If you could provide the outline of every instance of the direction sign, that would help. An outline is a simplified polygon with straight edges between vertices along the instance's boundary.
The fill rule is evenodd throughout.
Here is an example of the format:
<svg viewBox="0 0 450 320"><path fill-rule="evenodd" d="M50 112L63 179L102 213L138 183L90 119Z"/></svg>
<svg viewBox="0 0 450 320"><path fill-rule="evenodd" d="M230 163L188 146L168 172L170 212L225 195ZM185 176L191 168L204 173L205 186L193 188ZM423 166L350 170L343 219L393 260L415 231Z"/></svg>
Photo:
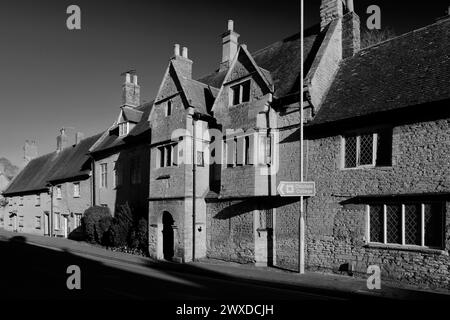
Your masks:
<svg viewBox="0 0 450 320"><path fill-rule="evenodd" d="M279 184L277 189L280 196L285 197L290 197L311 196L315 196L315 182L310 182L290 181L281 181Z"/></svg>

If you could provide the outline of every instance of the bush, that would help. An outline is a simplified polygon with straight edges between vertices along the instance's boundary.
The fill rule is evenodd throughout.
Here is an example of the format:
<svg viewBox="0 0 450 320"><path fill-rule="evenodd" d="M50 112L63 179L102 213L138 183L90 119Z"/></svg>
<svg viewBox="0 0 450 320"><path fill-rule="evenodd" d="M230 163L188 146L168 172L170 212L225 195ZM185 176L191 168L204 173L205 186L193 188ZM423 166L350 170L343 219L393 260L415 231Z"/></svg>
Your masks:
<svg viewBox="0 0 450 320"><path fill-rule="evenodd" d="M109 208L105 207L98 206L94 206L87 209L84 213L82 220L82 227L85 238L88 242L94 243L105 244L105 237L106 233L110 228L112 217Z"/></svg>
<svg viewBox="0 0 450 320"><path fill-rule="evenodd" d="M125 205L120 206L119 210L116 211L115 216L112 221L111 225L108 232L108 245L116 247L125 246L129 243L130 235L133 223L133 215L130 207L127 202Z"/></svg>
<svg viewBox="0 0 450 320"><path fill-rule="evenodd" d="M145 252L148 250L148 223L147 219L143 218L141 218L138 223L133 230L131 236L131 246L132 248L136 248Z"/></svg>

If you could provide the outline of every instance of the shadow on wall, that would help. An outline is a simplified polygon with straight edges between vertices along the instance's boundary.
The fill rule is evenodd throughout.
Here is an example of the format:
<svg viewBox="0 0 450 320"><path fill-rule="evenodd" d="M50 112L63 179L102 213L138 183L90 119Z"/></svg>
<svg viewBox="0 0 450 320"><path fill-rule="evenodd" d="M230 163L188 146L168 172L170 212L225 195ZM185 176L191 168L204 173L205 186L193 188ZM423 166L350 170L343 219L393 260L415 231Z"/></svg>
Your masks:
<svg viewBox="0 0 450 320"><path fill-rule="evenodd" d="M248 213L254 210L261 210L277 208L297 202L299 202L297 198L266 197L265 197L259 197L261 198L243 200L225 207L218 212L213 218L223 220L229 219L243 214Z"/></svg>

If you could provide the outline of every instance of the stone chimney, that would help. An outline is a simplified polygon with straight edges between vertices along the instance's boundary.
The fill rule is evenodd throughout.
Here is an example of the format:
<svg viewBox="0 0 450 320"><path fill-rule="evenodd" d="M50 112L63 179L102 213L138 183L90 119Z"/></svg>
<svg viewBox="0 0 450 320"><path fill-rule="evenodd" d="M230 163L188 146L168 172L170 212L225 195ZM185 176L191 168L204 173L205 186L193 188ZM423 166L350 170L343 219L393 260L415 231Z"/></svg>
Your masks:
<svg viewBox="0 0 450 320"><path fill-rule="evenodd" d="M352 56L357 53L360 49L361 44L360 31L360 20L358 15L354 11L353 0L347 0L347 7L346 5L347 13L343 16L342 23L342 54L344 59Z"/></svg>
<svg viewBox="0 0 450 320"><path fill-rule="evenodd" d="M137 107L140 105L140 87L138 83L138 78L136 74L131 74L130 72L126 72L125 75L125 81L122 87L122 106Z"/></svg>
<svg viewBox="0 0 450 320"><path fill-rule="evenodd" d="M65 132L65 128L61 128L63 129L60 129L60 135L57 136L57 146L56 151L59 152L61 151L68 146L68 138Z"/></svg>
<svg viewBox="0 0 450 320"><path fill-rule="evenodd" d="M77 132L75 135L75 145L77 145L80 141L84 139L84 134L81 132Z"/></svg>
<svg viewBox="0 0 450 320"><path fill-rule="evenodd" d="M228 68L232 60L236 54L239 46L238 39L240 35L234 31L234 24L233 20L228 20L228 27L226 32L222 34L222 60L220 66L220 71L224 70Z"/></svg>
<svg viewBox="0 0 450 320"><path fill-rule="evenodd" d="M31 160L35 159L38 155L38 148L35 140L26 140L23 148L24 154L23 158L24 166L26 166Z"/></svg>
<svg viewBox="0 0 450 320"><path fill-rule="evenodd" d="M352 56L360 50L360 20L358 16L354 11L354 5L353 0L322 0L320 9L321 27L321 32L333 21L338 19L341 20L342 28L342 58L346 58Z"/></svg>
<svg viewBox="0 0 450 320"><path fill-rule="evenodd" d="M171 60L177 71L182 76L189 79L192 79L192 69L193 61L189 59L188 54L188 48L183 46L182 51L180 56L180 45L175 43L174 48L174 55Z"/></svg>

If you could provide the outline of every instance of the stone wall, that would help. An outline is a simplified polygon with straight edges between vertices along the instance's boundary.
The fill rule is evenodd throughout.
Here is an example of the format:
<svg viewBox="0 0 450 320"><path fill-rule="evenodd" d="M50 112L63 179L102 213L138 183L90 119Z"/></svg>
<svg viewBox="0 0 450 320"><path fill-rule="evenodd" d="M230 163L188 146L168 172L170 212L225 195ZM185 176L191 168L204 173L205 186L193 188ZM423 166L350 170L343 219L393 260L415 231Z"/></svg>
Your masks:
<svg viewBox="0 0 450 320"><path fill-rule="evenodd" d="M396 246L377 246L367 245L367 227L365 203L348 204L355 196L411 194L444 193L450 191L450 177L448 173L450 169L450 119L409 124L393 127L392 166L358 169L343 169L341 136L322 137L308 141L308 176L316 182L318 196L308 199L306 223L307 229L307 264L309 269L335 271L344 270L347 263L354 264L356 273L365 274L369 265L376 264L380 266L384 277L429 287L439 286L448 288L450 276L450 260L448 254L450 247L450 215L449 204L446 205L445 244L442 250L433 250L422 247Z"/></svg>

